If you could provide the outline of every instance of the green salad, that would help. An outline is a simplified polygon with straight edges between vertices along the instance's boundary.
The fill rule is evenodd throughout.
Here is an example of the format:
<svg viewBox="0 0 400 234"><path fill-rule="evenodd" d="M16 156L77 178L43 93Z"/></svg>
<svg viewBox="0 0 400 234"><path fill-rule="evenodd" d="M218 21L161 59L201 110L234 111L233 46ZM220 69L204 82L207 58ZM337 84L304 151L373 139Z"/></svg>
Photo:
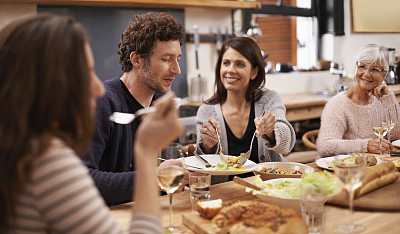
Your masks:
<svg viewBox="0 0 400 234"><path fill-rule="evenodd" d="M209 170L218 170L222 171L221 170L225 171L232 170L244 170L244 168L237 168L233 166L230 166L224 162L222 162L218 163L216 166L206 169Z"/></svg>
<svg viewBox="0 0 400 234"><path fill-rule="evenodd" d="M304 173L299 181L295 181L283 180L281 183L274 185L270 183L265 183L258 174L252 184L256 185L264 190L258 191L250 188L246 188L246 192L252 192L253 195L260 194L277 197L284 198L296 198L300 197L300 184L305 183L318 188L324 188L327 192L327 196L332 195L337 193L341 190L338 179L327 171L323 171L319 172L314 172Z"/></svg>

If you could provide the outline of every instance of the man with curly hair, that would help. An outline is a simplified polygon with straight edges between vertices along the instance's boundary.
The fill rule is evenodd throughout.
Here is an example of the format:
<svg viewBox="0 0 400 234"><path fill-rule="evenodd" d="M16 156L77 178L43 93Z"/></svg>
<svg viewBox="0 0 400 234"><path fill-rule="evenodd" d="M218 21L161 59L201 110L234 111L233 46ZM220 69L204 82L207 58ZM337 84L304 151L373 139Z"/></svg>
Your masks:
<svg viewBox="0 0 400 234"><path fill-rule="evenodd" d="M108 205L113 205L131 201L135 172L135 165L133 159L133 144L137 127L141 123L139 118L130 124L124 125L114 123L109 120L109 116L114 112L134 113L140 109L149 107L155 99L170 91L172 83L177 75L181 74L179 63L181 55L181 46L184 41L185 33L183 25L167 13L160 13L150 12L148 13L134 16L133 22L122 34L119 44L119 62L124 72L122 76L105 81L106 94L97 101L97 114L96 129L88 152L83 161L87 165L99 191ZM182 166L179 160L170 160L159 166Z"/></svg>

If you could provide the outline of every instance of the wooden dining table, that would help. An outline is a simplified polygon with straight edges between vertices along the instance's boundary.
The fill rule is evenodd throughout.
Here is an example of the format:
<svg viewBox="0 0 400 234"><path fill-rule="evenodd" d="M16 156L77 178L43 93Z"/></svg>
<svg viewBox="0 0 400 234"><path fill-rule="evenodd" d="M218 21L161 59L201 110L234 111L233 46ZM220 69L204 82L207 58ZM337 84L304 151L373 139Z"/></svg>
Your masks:
<svg viewBox="0 0 400 234"><path fill-rule="evenodd" d="M355 209L353 213L353 218L355 223L364 225L366 229L365 233L400 233L400 212L390 211L382 211L360 210ZM185 233L199 233L197 227L202 225L201 222L208 222L208 220L198 219L203 221L194 224L189 227L183 224L183 217L198 216L197 212L191 212L191 204L189 194L189 190L173 194L173 224ZM222 199L223 201L238 200L258 200L258 198L249 193L245 192L246 188L232 181L228 182L212 185L210 190L211 194L211 199ZM321 233L336 233L335 228L342 224L349 223L350 217L348 206L343 207L331 205L329 203L325 205L325 214ZM135 204L132 202L110 207L111 212L118 223L122 226L124 230L128 230L130 224L131 212L131 207ZM168 196L160 196L161 218L163 225L168 227L169 221L169 201ZM322 170L314 162L307 164L315 169L316 172ZM251 183L254 180L255 176L243 178Z"/></svg>

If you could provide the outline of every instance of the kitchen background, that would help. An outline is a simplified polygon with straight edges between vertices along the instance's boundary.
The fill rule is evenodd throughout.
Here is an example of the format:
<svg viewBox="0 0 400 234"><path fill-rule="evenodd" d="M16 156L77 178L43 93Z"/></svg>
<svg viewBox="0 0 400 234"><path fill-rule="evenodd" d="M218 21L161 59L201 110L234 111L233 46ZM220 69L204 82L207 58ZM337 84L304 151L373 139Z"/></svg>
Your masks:
<svg viewBox="0 0 400 234"><path fill-rule="evenodd" d="M390 15L386 13L400 8L400 2L395 0L382 0L378 2L371 0L335 0L335 7L331 0L263 0L257 2L265 4L272 4L295 5L302 7L310 8L312 3L325 6L324 27L321 31L321 18L313 17L296 17L273 15L251 14L253 9L242 3L244 7L236 4L232 8L227 0L226 7L211 3L223 1L194 1L181 7L167 3L180 1L159 1L145 7L133 4L129 6L73 6L70 0L68 6L56 5L49 5L49 1L36 1L40 4L30 4L35 1L11 1L0 0L0 27L18 16L31 13L46 11L72 15L85 26L89 32L96 62L96 71L102 80L123 74L118 65L117 46L121 33L130 23L134 14L145 12L149 10L167 11L183 23L188 34L192 35L196 24L201 38L198 48L199 69L196 65L195 53L196 47L192 37L182 48L183 56L181 63L182 73L175 82L173 88L179 97L187 97L191 95L190 87L194 77L200 76L204 78L206 86L204 97L209 97L213 91L214 75L214 68L217 57L217 42L206 38L217 38L218 30L223 37L245 34L248 26L258 27L262 29L262 36L256 37L263 51L269 54L266 60L272 62L273 69L277 63L288 64L298 68L303 72L296 71L285 73L267 74L267 82L266 87L277 91L282 95L289 95L299 93L327 93L334 90L334 86L339 78L339 74L331 74L330 70L318 71L310 70L320 70L323 61L332 61L340 65L337 70L342 70L344 75L351 80L355 70L354 60L359 47L368 43L375 43L396 49L396 53L400 54L400 33L387 30L376 32L356 32L353 23L356 10L363 9L368 11L371 26L387 17L397 17L397 24L400 24L400 13ZM268 41L268 36L276 34L276 30L288 26L292 33L290 41L288 46L282 46L289 48L291 52L288 59L276 57L284 52L274 53L273 49L278 47L272 41ZM298 123L294 123L299 138L305 130L319 127L319 119L312 119ZM288 22L285 26L274 28L268 22L278 20ZM193 111L189 110L182 115L192 115ZM195 114L196 104L193 109ZM40 2L46 3L41 6ZM374 10L379 8L379 12Z"/></svg>

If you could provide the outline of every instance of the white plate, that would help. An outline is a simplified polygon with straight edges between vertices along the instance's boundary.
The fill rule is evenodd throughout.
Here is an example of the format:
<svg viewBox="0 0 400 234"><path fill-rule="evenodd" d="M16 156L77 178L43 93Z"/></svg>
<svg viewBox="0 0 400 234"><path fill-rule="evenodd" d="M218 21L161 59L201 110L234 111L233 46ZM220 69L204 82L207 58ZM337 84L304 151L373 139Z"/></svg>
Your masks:
<svg viewBox="0 0 400 234"><path fill-rule="evenodd" d="M185 164L187 165L187 169L191 171L201 172L205 172L210 174L213 175L234 175L246 173L251 172L258 169L258 167L256 163L250 160L247 160L244 165L244 170L211 170L205 167L204 163L194 156L190 156L185 158ZM213 154L208 154L204 155L199 155L209 162L212 166L216 166L217 164L221 162L219 155ZM193 167L197 167L198 168L193 168ZM200 168L202 169L197 169Z"/></svg>
<svg viewBox="0 0 400 234"><path fill-rule="evenodd" d="M329 170L333 170L333 168L331 167L329 167L329 163L333 162L335 157L336 156L331 156L333 157L327 157L321 158L316 161L317 166L318 166L325 169ZM338 157L342 159L343 158L351 157L351 155L338 155ZM381 163L383 161L378 158L376 158L377 160L377 165Z"/></svg>
<svg viewBox="0 0 400 234"><path fill-rule="evenodd" d="M400 148L400 140L395 140L397 141L393 141L392 144L393 145Z"/></svg>

